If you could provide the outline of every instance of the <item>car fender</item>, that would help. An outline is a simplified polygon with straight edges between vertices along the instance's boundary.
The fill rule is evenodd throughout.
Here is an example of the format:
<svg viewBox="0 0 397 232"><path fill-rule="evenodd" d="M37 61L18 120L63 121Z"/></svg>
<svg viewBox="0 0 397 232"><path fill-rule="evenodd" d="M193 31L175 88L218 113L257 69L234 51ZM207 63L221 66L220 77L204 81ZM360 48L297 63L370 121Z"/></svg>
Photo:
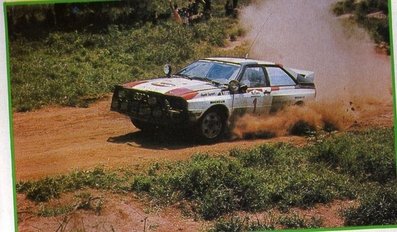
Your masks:
<svg viewBox="0 0 397 232"><path fill-rule="evenodd" d="M211 108L216 107L222 107L226 110L227 116L231 115L232 111L232 100L231 95L222 95L220 96L211 96L192 99L188 101L188 111L191 116L191 120L197 121L203 114Z"/></svg>

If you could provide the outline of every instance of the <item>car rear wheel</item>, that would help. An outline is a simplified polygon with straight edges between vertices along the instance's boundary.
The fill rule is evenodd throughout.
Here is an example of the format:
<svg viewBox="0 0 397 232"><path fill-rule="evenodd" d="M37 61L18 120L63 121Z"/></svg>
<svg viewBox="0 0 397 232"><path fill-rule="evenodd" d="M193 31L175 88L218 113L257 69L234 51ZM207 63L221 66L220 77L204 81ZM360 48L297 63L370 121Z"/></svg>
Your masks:
<svg viewBox="0 0 397 232"><path fill-rule="evenodd" d="M224 115L225 114L223 114L217 110L211 110L207 112L206 112L199 121L198 128L198 132L200 136L203 141L209 143L214 142L218 140L223 136L225 129L226 123L226 119Z"/></svg>

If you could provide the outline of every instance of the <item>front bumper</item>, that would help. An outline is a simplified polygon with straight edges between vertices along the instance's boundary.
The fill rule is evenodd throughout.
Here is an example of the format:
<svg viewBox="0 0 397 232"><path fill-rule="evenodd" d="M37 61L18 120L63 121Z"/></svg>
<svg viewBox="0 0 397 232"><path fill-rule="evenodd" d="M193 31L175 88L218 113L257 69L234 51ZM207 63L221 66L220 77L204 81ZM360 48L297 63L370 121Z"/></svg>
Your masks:
<svg viewBox="0 0 397 232"><path fill-rule="evenodd" d="M189 114L187 108L187 103L185 99L178 97L161 94L153 92L122 88L122 86L116 86L113 96L111 106L111 110L128 116L131 118L147 122L158 125L189 125Z"/></svg>

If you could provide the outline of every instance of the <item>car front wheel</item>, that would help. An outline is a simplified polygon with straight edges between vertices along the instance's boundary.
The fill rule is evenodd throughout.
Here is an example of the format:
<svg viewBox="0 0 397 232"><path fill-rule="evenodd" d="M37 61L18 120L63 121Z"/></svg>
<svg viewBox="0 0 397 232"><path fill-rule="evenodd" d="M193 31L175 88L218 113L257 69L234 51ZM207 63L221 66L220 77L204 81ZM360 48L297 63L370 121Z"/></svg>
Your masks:
<svg viewBox="0 0 397 232"><path fill-rule="evenodd" d="M225 129L226 123L226 119L224 115L217 110L211 110L207 112L206 112L199 121L198 126L198 132L200 136L203 141L209 143L214 142L218 140L223 136Z"/></svg>
<svg viewBox="0 0 397 232"><path fill-rule="evenodd" d="M156 125L143 121L136 119L131 118L131 122L132 122L134 126L142 131L147 132L151 132L157 129Z"/></svg>

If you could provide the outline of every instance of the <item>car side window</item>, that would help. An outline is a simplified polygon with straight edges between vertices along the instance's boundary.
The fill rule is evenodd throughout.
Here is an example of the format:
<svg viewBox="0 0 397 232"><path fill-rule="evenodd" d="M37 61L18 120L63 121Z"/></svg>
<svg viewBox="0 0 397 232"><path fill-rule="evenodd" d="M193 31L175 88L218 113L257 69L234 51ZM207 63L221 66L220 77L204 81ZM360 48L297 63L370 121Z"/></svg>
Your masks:
<svg viewBox="0 0 397 232"><path fill-rule="evenodd" d="M244 85L247 85L248 88L262 87L266 87L266 82L265 75L264 71L262 67L247 67L245 70L241 80L240 83Z"/></svg>
<svg viewBox="0 0 397 232"><path fill-rule="evenodd" d="M266 70L268 74L271 87L272 86L287 86L296 85L296 84L292 79L285 71L278 67L266 67Z"/></svg>

